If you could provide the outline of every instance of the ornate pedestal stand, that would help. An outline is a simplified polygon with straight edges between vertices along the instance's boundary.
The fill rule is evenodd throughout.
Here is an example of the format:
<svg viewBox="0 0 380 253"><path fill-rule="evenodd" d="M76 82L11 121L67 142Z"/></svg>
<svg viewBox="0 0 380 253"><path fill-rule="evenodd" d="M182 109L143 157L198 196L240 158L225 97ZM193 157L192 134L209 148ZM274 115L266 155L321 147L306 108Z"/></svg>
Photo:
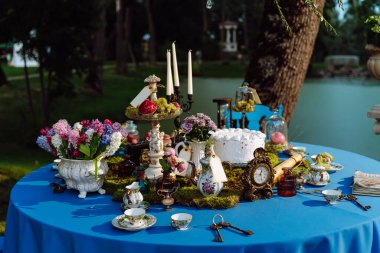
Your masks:
<svg viewBox="0 0 380 253"><path fill-rule="evenodd" d="M162 167L159 161L164 155L164 149L163 140L164 132L160 132L160 120L167 120L179 117L183 110L179 110L175 113L171 114L163 116L164 115L127 115L128 118L135 120L150 121L153 128L149 132L150 137L148 138L149 144L149 151L148 155L150 159L150 163L148 167L145 171L147 179L152 180L156 180L162 176Z"/></svg>

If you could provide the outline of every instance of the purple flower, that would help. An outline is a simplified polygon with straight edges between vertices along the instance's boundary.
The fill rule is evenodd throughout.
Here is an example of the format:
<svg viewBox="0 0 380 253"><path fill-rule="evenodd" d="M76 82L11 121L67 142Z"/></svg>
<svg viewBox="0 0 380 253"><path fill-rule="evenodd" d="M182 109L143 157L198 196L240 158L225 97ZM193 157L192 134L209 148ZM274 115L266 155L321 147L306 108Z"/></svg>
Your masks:
<svg viewBox="0 0 380 253"><path fill-rule="evenodd" d="M216 124L212 121L208 123L207 127L211 130L216 131L217 129L217 128Z"/></svg>
<svg viewBox="0 0 380 253"><path fill-rule="evenodd" d="M118 122L114 122L112 125L112 129L115 131L119 131L121 128L121 124Z"/></svg>
<svg viewBox="0 0 380 253"><path fill-rule="evenodd" d="M186 123L182 124L182 129L183 129L185 133L190 133L192 131L193 125L191 123L185 122Z"/></svg>
<svg viewBox="0 0 380 253"><path fill-rule="evenodd" d="M104 131L104 126L102 122L101 122L97 119L96 119L91 122L90 128L94 129L94 133L99 134L97 135L102 135Z"/></svg>
<svg viewBox="0 0 380 253"><path fill-rule="evenodd" d="M195 122L195 123L197 126L202 127L206 126L206 125L205 121L201 119L197 119Z"/></svg>
<svg viewBox="0 0 380 253"><path fill-rule="evenodd" d="M128 133L127 129L121 128L119 131L122 135L123 138L127 138L128 134Z"/></svg>
<svg viewBox="0 0 380 253"><path fill-rule="evenodd" d="M196 116L198 119L203 119L207 116L203 113L197 113Z"/></svg>

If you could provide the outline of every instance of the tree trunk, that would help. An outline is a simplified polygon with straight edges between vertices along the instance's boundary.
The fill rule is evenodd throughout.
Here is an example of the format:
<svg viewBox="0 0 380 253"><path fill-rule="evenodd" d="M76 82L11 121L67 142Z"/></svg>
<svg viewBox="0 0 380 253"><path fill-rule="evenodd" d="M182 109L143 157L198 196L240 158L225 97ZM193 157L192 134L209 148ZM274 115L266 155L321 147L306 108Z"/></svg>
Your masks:
<svg viewBox="0 0 380 253"><path fill-rule="evenodd" d="M150 36L149 43L149 56L148 54L149 60L149 65L153 66L154 65L156 64L156 54L155 52L156 48L155 29L153 17L152 12L152 4L153 0L145 0L145 5L147 14L148 28Z"/></svg>
<svg viewBox="0 0 380 253"><path fill-rule="evenodd" d="M124 21L125 5L124 0L116 0L116 72L119 74L123 74L127 73L127 67L126 50L126 46L124 30L123 25Z"/></svg>
<svg viewBox="0 0 380 253"><path fill-rule="evenodd" d="M39 74L41 93L41 102L43 117L43 123L44 125L48 125L50 116L48 102L48 93L45 85L44 74L44 69L43 64L40 60L39 62L40 66L39 67ZM39 55L41 55L40 52Z"/></svg>
<svg viewBox="0 0 380 253"><path fill-rule="evenodd" d="M98 30L95 35L95 39L91 49L90 50L91 60L91 64L88 70L88 74L85 80L86 87L89 87L96 92L100 94L102 93L102 78L103 74L102 72L103 64L105 57L105 21L106 23L105 17L106 15L105 0L97 0L97 8L101 9L99 17L100 21L100 26Z"/></svg>
<svg viewBox="0 0 380 253"><path fill-rule="evenodd" d="M124 25L125 23L124 29L125 27L125 38L127 50L127 54L129 57L129 58L133 64L135 71L137 68L137 61L134 53L132 47L131 37L132 23L132 13L133 1L131 0L127 0L126 5L125 20Z"/></svg>
<svg viewBox="0 0 380 253"><path fill-rule="evenodd" d="M243 24L243 32L244 40L244 44L246 51L249 47L249 43L248 28L248 22L247 7L244 1L242 5L243 9L243 17L244 15Z"/></svg>
<svg viewBox="0 0 380 253"><path fill-rule="evenodd" d="M266 1L263 20L258 41L258 48L253 54L246 74L245 81L249 82L252 87L256 88L262 100L263 104L273 107L283 104L284 108L284 116L289 123L304 81L313 51L315 40L319 29L320 19L306 7L303 0L283 0L279 1L285 16L289 24L292 29L292 33L287 32L281 21L278 11L273 1ZM322 13L325 0L315 0L314 2Z"/></svg>
<svg viewBox="0 0 380 253"><path fill-rule="evenodd" d="M0 65L0 86L2 86L8 83L7 77L6 76L1 66L1 63Z"/></svg>
<svg viewBox="0 0 380 253"><path fill-rule="evenodd" d="M32 96L30 84L29 74L27 66L26 55L24 48L23 47L23 52L24 68L24 74L25 78L26 90L28 101L30 111L31 113L33 126L36 122L35 119L35 113L34 109Z"/></svg>

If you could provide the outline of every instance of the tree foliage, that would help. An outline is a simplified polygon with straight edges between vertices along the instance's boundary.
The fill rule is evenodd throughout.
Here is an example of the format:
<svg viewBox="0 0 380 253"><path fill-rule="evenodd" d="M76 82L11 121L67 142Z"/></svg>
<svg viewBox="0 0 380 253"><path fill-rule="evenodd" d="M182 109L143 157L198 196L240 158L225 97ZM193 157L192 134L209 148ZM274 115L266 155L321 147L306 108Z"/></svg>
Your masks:
<svg viewBox="0 0 380 253"><path fill-rule="evenodd" d="M20 0L16 1L8 0L4 0L2 3L6 10L6 15L1 21L1 27L4 28L7 38L14 42L23 42L23 52L29 56L35 58L40 64L39 69L41 88L43 115L46 124L49 118L49 102L53 97L63 95L71 95L73 91L73 86L71 82L71 78L73 73L80 75L86 72L90 62L89 53L88 48L94 37L94 33L97 29L97 20L99 11L92 0L57 0L53 1L39 0ZM48 77L46 81L44 72L48 72Z"/></svg>

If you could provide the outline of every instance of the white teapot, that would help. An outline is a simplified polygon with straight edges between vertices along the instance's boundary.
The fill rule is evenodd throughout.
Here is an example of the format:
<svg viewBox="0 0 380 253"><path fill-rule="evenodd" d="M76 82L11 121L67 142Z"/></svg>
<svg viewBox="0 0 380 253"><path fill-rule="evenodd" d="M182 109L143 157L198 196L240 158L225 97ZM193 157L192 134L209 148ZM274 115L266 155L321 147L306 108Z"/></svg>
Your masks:
<svg viewBox="0 0 380 253"><path fill-rule="evenodd" d="M139 183L137 182L133 182L133 183L127 186L126 187L126 191L123 197L123 200L125 207L131 208L135 208L139 207L141 202L143 201L143 197L140 191Z"/></svg>

